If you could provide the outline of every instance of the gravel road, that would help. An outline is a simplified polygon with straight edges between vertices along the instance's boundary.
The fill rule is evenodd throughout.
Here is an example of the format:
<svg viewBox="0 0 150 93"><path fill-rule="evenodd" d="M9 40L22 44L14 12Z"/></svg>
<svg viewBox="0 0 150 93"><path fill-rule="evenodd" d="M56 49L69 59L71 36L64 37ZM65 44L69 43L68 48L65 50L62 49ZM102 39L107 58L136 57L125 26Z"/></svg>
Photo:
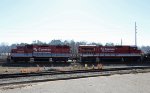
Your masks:
<svg viewBox="0 0 150 93"><path fill-rule="evenodd" d="M5 87L0 89L0 93L150 93L150 73L141 73L137 74L130 74L120 75L104 76L98 77L86 78L70 80L64 80L47 82L32 84L25 85L21 85L14 87L8 88L10 87Z"/></svg>

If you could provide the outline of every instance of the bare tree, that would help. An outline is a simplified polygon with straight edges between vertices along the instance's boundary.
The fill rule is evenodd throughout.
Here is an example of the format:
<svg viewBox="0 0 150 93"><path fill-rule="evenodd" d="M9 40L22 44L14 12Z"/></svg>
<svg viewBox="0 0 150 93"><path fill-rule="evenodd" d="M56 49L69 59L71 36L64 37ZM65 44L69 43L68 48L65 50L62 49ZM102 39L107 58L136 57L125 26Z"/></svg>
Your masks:
<svg viewBox="0 0 150 93"><path fill-rule="evenodd" d="M111 43L106 43L105 46L114 46L114 43L113 43L109 42Z"/></svg>
<svg viewBox="0 0 150 93"><path fill-rule="evenodd" d="M144 53L149 54L150 54L150 46L142 46L141 49Z"/></svg>

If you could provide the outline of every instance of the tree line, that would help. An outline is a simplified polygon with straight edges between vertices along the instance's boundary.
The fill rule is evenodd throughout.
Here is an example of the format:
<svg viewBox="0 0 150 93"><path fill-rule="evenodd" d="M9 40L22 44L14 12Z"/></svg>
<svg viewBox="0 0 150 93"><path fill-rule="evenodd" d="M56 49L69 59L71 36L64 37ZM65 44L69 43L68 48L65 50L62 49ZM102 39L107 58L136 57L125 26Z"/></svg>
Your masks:
<svg viewBox="0 0 150 93"><path fill-rule="evenodd" d="M73 40L68 41L70 40L63 40L65 41L59 40L51 40L49 43L43 42L39 40L36 40L34 41L30 44L43 45L67 45L71 47L71 52L74 56L75 55L78 53L78 46L81 45L94 45L109 46L113 46L116 44L109 42L111 43L105 43L107 44L103 45L100 43L96 43L94 42L88 43L85 41L78 41L76 42ZM9 45L6 43L1 43L0 46L0 55L5 54L11 53L10 52L12 48L16 48L16 46L23 46L28 44L29 43L25 43L13 44ZM143 47L138 47L145 53L150 53L150 46L141 46Z"/></svg>

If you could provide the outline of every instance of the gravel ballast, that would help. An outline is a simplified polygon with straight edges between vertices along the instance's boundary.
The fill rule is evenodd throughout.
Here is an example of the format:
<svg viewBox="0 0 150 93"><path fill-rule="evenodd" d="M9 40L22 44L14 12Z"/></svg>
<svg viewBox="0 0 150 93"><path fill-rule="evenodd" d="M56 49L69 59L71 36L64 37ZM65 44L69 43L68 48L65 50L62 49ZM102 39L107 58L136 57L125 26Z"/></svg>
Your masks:
<svg viewBox="0 0 150 93"><path fill-rule="evenodd" d="M78 79L68 80L64 80L45 82L33 84L22 85L12 88L6 87L0 88L0 93L150 93L150 73L140 73L136 74L132 74L118 75L106 76L94 77Z"/></svg>

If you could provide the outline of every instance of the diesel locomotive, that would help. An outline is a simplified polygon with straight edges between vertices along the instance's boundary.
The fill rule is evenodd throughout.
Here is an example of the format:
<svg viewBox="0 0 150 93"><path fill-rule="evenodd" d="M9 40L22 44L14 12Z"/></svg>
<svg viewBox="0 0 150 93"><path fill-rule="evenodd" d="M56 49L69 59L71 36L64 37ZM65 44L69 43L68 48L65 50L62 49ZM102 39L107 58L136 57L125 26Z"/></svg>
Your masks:
<svg viewBox="0 0 150 93"><path fill-rule="evenodd" d="M79 46L78 47L77 56L73 57L79 60L76 61L79 62L101 62L105 60L109 60L108 61L112 60L116 60L124 62L127 61L142 61L142 51L135 46L124 46L126 45L120 46L108 46L90 45L81 45ZM23 46L17 46L16 48L12 49L10 54L10 58L12 62L18 62L22 61L29 62L44 62L42 61L51 62L68 62L68 60L72 58L71 47L66 45L27 45Z"/></svg>

